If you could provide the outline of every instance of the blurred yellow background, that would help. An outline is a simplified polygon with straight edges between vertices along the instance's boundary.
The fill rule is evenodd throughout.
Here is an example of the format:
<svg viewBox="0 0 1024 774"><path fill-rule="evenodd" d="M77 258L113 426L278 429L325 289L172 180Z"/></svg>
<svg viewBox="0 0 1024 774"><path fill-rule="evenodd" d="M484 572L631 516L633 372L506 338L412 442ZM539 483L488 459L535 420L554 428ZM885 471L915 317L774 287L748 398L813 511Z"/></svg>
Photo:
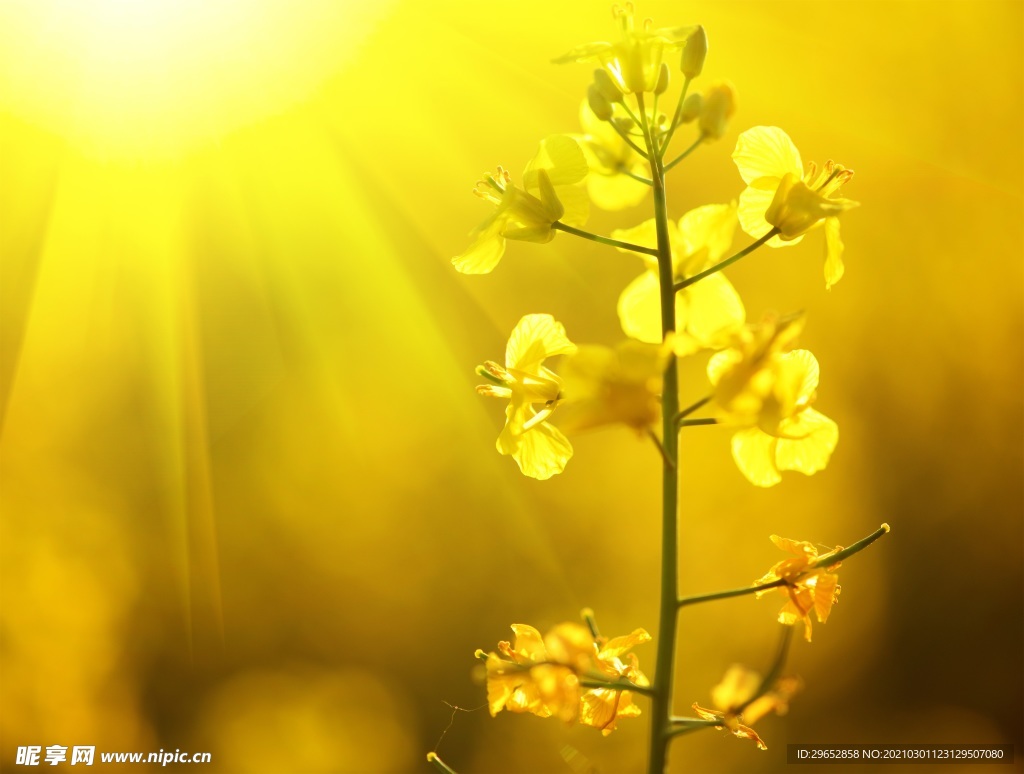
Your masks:
<svg viewBox="0 0 1024 774"><path fill-rule="evenodd" d="M615 35L607 3L521 1L362 4L315 2L152 3L154 16L125 0L9 2L0 7L0 321L2 413L2 731L0 768L9 768L18 745L96 745L98 750L208 750L218 772L404 772L426 770L425 753L436 748L459 772L567 772L565 745L607 773L642 769L647 720L623 721L614 735L480 708L485 692L472 676L474 648L492 649L516 621L546 628L592 606L606 635L657 627L659 457L625 428L579 436L567 472L545 483L527 479L492 447L503 420L500 405L474 395L476 363L501 357L510 330L526 312L552 312L576 342L617 342L616 299L641 262L564 234L547 246L513 243L493 275L461 277L448 264L488 209L469 192L481 172L501 163L517 174L546 134L574 131L590 68L549 63L574 45ZM779 772L789 743L1012 743L1022 749L1022 515L1024 7L1018 0L693 2L640 4L659 26L704 23L712 45L699 88L728 77L741 105L725 139L702 148L669 176L671 213L735 198L744 187L729 157L739 131L758 124L783 126L809 161L834 158L858 172L843 193L863 204L844 218L847 276L827 293L821 277L821 234L789 250L760 251L727 271L755 320L766 310L808 312L802 342L822 363L818 407L840 424L841 442L828 470L810 479L791 473L771 491L750 487L730 461L728 429L697 427L684 432L682 591L691 594L748 584L779 559L768 535L847 545L888 521L893 533L841 568L842 600L810 645L795 641L789 667L806 682L789 715L759 723L768 752L712 730L674 743L674 771ZM734 661L765 670L775 646L777 602L743 597L683 612L676 708L708 702L711 688ZM630 212L593 214L588 227L602 234L646 219L649 200ZM700 357L683 369L683 403L705 394ZM638 648L641 666L653 672L654 645Z"/></svg>

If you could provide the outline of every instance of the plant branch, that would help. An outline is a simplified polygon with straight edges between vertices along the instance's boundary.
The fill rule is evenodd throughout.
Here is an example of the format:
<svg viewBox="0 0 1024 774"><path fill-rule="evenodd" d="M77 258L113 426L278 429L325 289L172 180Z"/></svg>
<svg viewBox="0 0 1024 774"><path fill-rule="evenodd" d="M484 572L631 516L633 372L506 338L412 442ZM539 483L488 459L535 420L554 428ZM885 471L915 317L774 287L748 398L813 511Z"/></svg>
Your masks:
<svg viewBox="0 0 1024 774"><path fill-rule="evenodd" d="M779 233L777 226L762 237L734 255L695 275L679 281L675 283L674 288L677 292L712 274L721 270L749 254L764 244L770 239Z"/></svg>
<svg viewBox="0 0 1024 774"><path fill-rule="evenodd" d="M622 249L654 256L658 255L657 249L651 248L597 235L568 225L556 220L550 228L561 231L602 244Z"/></svg>
<svg viewBox="0 0 1024 774"><path fill-rule="evenodd" d="M667 172L678 164L699 147L703 143L704 137L702 135L688 148L672 161L664 166L664 171Z"/></svg>

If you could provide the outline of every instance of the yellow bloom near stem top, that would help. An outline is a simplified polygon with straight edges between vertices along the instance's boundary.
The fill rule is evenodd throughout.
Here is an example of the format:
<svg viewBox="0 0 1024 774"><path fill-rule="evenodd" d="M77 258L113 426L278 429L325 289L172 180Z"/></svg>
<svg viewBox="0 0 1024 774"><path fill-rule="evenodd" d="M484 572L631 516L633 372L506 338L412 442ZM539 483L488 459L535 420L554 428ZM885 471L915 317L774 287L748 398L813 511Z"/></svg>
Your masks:
<svg viewBox="0 0 1024 774"><path fill-rule="evenodd" d="M498 652L486 653L488 707L493 717L503 710L532 713L541 717L557 716L567 722L577 721L601 729L603 736L615 730L618 718L640 716L641 710L633 701L631 691L615 687L582 687L581 680L612 683L625 680L641 688L650 685L647 677L640 671L636 655L629 652L634 646L651 641L650 634L639 628L628 635L611 639L595 638L585 626L575 623L562 623L542 637L536 628L523 624L512 624L515 642L499 642ZM478 658L486 655L478 651Z"/></svg>
<svg viewBox="0 0 1024 774"><path fill-rule="evenodd" d="M740 134L732 156L747 187L739 197L739 218L742 229L751 236L759 239L776 227L781 232L766 243L771 247L797 243L808 230L824 225L826 238L825 281L828 288L837 283L844 273L838 215L858 205L856 201L835 197L841 187L852 178L854 172L829 160L820 172L812 161L805 170L798 150L786 133L778 127L757 126Z"/></svg>
<svg viewBox="0 0 1024 774"><path fill-rule="evenodd" d="M636 205L645 197L650 187L625 173L630 173L643 177L649 176L649 168L646 160L630 147L609 121L600 120L584 99L580 112L580 121L584 134L577 137L586 159L589 170L586 180L587 191L594 204L605 210L620 210ZM621 105L612 105L613 120L625 121L628 117Z"/></svg>
<svg viewBox="0 0 1024 774"><path fill-rule="evenodd" d="M693 34L697 33L699 28L695 25L668 29L654 29L650 19L644 20L640 29L636 28L632 4L626 4L624 8L616 6L613 10L621 32L618 42L597 42L580 45L553 61L557 64L576 62L597 62L604 68L621 91L625 93L653 92L657 86L664 54L682 49Z"/></svg>
<svg viewBox="0 0 1024 774"><path fill-rule="evenodd" d="M656 422L660 415L660 399L663 375L671 355L671 342L659 345L626 340L614 349L598 345L582 345L565 361L562 371L565 386L566 404L562 412L562 426L570 433L622 422L640 432Z"/></svg>
<svg viewBox="0 0 1024 774"><path fill-rule="evenodd" d="M809 643L813 637L810 610L814 610L819 622L825 623L841 591L835 571L841 563L830 565L825 561L829 556L844 549L839 545L834 550L819 555L817 547L807 541L796 541L771 535L771 540L777 547L793 556L777 563L763 576L755 581L755 585L762 585L780 580L786 581L784 585L756 593L757 598L775 592L786 598L786 602L779 614L778 621L791 626L798 621L803 621L805 638Z"/></svg>
<svg viewBox="0 0 1024 774"><path fill-rule="evenodd" d="M561 378L542 364L546 358L573 353L577 348L567 337L563 326L548 314L531 314L523 317L512 332L506 348L504 367L493 361L488 361L476 371L492 383L476 387L479 394L507 400L506 423L495 444L500 454L513 456L524 475L544 480L562 471L572 454L572 448L567 438L546 420L553 413L561 398Z"/></svg>
<svg viewBox="0 0 1024 774"><path fill-rule="evenodd" d="M745 309L737 292L721 273L715 273L675 293L676 315L674 350L679 357L692 354L702 349L725 346L729 335L741 327L745 319ZM698 273L722 259L731 245L737 220L735 204L717 204L699 207L684 214L678 223L669 222L674 280L680 280ZM660 343L662 338L658 268L656 258L644 256L646 271L627 286L619 298L618 312L623 331L630 337L649 343ZM656 227L653 218L631 229L614 231L612 236L616 239L647 247L657 247Z"/></svg>
<svg viewBox="0 0 1024 774"><path fill-rule="evenodd" d="M733 437L731 446L734 459L744 476L757 486L770 487L781 481L780 471L791 470L810 475L825 468L838 441L838 427L832 420L812 408L819 380L819 369L815 357L807 350L786 351L802 327L802 318L790 318L782 321L768 320L756 326L749 326L735 335L732 347L712 356L707 367L721 421L741 428Z"/></svg>
<svg viewBox="0 0 1024 774"><path fill-rule="evenodd" d="M695 703L691 706L703 720L716 721L716 727L720 730L727 730L737 737L753 741L759 749L766 750L767 746L751 726L768 713L773 712L783 716L788 710L789 699L800 687L799 678L783 677L758 697L763 681L758 673L740 665L733 665L712 692L712 701L717 710L706 709Z"/></svg>
<svg viewBox="0 0 1024 774"><path fill-rule="evenodd" d="M468 274L483 274L491 272L504 254L506 239L543 243L551 241L555 235L553 224L560 221L573 226L583 226L588 215L589 201L582 186L588 170L583 152L575 140L566 135L556 135L542 140L539 152L528 164L523 175L523 188L516 186L508 172L499 166L495 175L487 174L477 184L474 193L495 206L495 211L471 233L472 242L465 252L451 259L457 271Z"/></svg>

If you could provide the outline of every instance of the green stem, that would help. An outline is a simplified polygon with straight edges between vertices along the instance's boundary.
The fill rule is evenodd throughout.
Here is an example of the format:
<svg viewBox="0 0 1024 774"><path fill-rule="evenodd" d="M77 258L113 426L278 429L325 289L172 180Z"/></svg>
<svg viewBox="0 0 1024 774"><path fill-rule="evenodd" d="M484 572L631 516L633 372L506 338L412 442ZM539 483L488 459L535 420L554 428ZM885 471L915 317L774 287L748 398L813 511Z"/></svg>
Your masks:
<svg viewBox="0 0 1024 774"><path fill-rule="evenodd" d="M617 133L633 150L646 159L648 159L648 154L632 140L632 138L617 124L613 121L609 121L612 127ZM632 112L627 107L626 109L635 122L636 118L632 116Z"/></svg>
<svg viewBox="0 0 1024 774"><path fill-rule="evenodd" d="M688 148L672 161L664 166L664 171L667 172L682 161L703 143L703 136L701 136Z"/></svg>
<svg viewBox="0 0 1024 774"><path fill-rule="evenodd" d="M682 89L672 121L660 148L659 153L659 158L663 159L666 150L678 125L679 125L683 107L691 80L689 77L685 77ZM666 172L669 167L665 167Z"/></svg>
<svg viewBox="0 0 1024 774"><path fill-rule="evenodd" d="M579 683L581 687L595 689L602 689L625 690L649 696L653 696L653 689L648 686L639 686L625 679L615 682L611 682L593 679L581 679Z"/></svg>
<svg viewBox="0 0 1024 774"><path fill-rule="evenodd" d="M678 556L678 434L675 423L679 407L678 371L676 358L671 358L664 374L662 397L662 444L664 451L662 478L662 539L659 628L651 711L648 768L649 774L663 774L667 767L669 734L674 678L674 660L677 637ZM676 329L674 280L664 173L653 135L649 126L642 93L636 95L651 168L655 214L662 331L663 336Z"/></svg>
<svg viewBox="0 0 1024 774"><path fill-rule="evenodd" d="M605 245L658 257L658 250L601 236L570 226L559 221L555 221L550 228L561 231Z"/></svg>
<svg viewBox="0 0 1024 774"><path fill-rule="evenodd" d="M719 424L719 420L715 418L699 418L695 419L682 419L678 420L677 425L680 428L690 426L698 426Z"/></svg>
<svg viewBox="0 0 1024 774"><path fill-rule="evenodd" d="M667 732L668 736L673 737L712 727L718 725L717 721L685 717L673 717L670 722L670 726Z"/></svg>
<svg viewBox="0 0 1024 774"><path fill-rule="evenodd" d="M665 464L670 465L674 468L675 464L673 460L667 456L665 449L661 441L656 434L653 429L649 428L647 430L648 435L659 451Z"/></svg>
<svg viewBox="0 0 1024 774"><path fill-rule="evenodd" d="M836 564L859 552L890 531L890 527L887 523L883 523L877 530L870 535L856 542L850 546L838 552L824 556L811 565L815 568L828 567Z"/></svg>
<svg viewBox="0 0 1024 774"><path fill-rule="evenodd" d="M618 172L646 185L651 186L653 185L653 181L650 179L637 174L633 173L626 169L619 169Z"/></svg>
<svg viewBox="0 0 1024 774"><path fill-rule="evenodd" d="M679 608L690 605L756 593L765 590L785 585L785 580L781 579L763 585L751 586L699 595L681 598L676 602Z"/></svg>
<svg viewBox="0 0 1024 774"><path fill-rule="evenodd" d="M775 659L768 673L762 681L757 692L751 697L732 711L739 716L753 702L770 691L780 676L786 661L792 639L794 627L783 623L780 644Z"/></svg>
<svg viewBox="0 0 1024 774"><path fill-rule="evenodd" d="M692 404L688 407L678 412L675 418L676 423L701 408L712 400L712 396L707 396Z"/></svg>
<svg viewBox="0 0 1024 774"><path fill-rule="evenodd" d="M779 233L778 227L773 229L750 245L734 255L697 274L675 283L674 289L677 292L712 274L721 270L744 257L764 244Z"/></svg>

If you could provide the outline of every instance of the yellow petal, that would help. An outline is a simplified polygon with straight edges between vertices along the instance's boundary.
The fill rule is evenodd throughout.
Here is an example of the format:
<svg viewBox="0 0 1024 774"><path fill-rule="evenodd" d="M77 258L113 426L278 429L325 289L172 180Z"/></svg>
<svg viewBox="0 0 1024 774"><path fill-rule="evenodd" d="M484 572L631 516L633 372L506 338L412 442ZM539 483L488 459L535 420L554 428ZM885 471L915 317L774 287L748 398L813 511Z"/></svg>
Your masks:
<svg viewBox="0 0 1024 774"><path fill-rule="evenodd" d="M604 210L613 211L621 210L634 206L643 200L650 189L647 185L635 180L624 174L602 174L592 171L587 180L587 191L593 203Z"/></svg>
<svg viewBox="0 0 1024 774"><path fill-rule="evenodd" d="M523 624L512 624L511 628L516 636L513 650L517 658L523 661L543 661L547 659L547 655L541 634L535 627Z"/></svg>
<svg viewBox="0 0 1024 774"><path fill-rule="evenodd" d="M581 227L585 224L589 215L589 209L590 201L585 186L574 186L562 185L555 188L563 213L558 219L569 226Z"/></svg>
<svg viewBox="0 0 1024 774"><path fill-rule="evenodd" d="M593 43L585 44L575 47L565 54L553 60L552 63L557 64L562 64L574 62L588 61L594 58L606 53L613 48L613 44L608 42L595 42Z"/></svg>
<svg viewBox="0 0 1024 774"><path fill-rule="evenodd" d="M617 229L612 232L611 237L617 240L649 248L657 248L656 220L650 219L636 226L626 229ZM616 248L623 252L634 254L633 251L623 248ZM674 225L670 223L670 228L674 229Z"/></svg>
<svg viewBox="0 0 1024 774"><path fill-rule="evenodd" d="M840 238L840 226L838 217L828 217L825 221L826 255L824 270L826 288L829 289L841 279L844 273L844 264L842 258L844 246Z"/></svg>
<svg viewBox="0 0 1024 774"><path fill-rule="evenodd" d="M761 238L771 230L772 226L765 219L765 214L775 196L775 188L765 189L752 187L748 187L740 194L737 214L741 228L750 236L756 239ZM769 247L779 247L796 244L801 240L802 236L787 240L783 240L776 236L766 242Z"/></svg>
<svg viewBox="0 0 1024 774"><path fill-rule="evenodd" d="M538 194L545 211L552 223L560 219L564 213L564 208L556 193L554 185L547 170L545 169L539 169L537 174Z"/></svg>
<svg viewBox="0 0 1024 774"><path fill-rule="evenodd" d="M762 679L758 673L741 665L735 664L729 668L719 684L712 689L712 700L716 707L724 711L731 711L753 697L760 687Z"/></svg>
<svg viewBox="0 0 1024 774"><path fill-rule="evenodd" d="M593 689L585 692L581 698L579 719L582 724L594 727L600 728L605 736L614 731L621 692L610 689Z"/></svg>
<svg viewBox="0 0 1024 774"><path fill-rule="evenodd" d="M512 333L507 344L505 357L506 367L532 373L537 373L542 361L546 358L575 351L575 346L567 337L563 325L548 314L530 314L522 317Z"/></svg>
<svg viewBox="0 0 1024 774"><path fill-rule="evenodd" d="M621 636L613 638L606 643L601 649L598 656L600 660L619 658L634 647L638 645L647 643L652 641L651 635L645 630L641 628L637 628L628 635Z"/></svg>
<svg viewBox="0 0 1024 774"><path fill-rule="evenodd" d="M724 256L731 246L737 222L737 207L735 203L702 206L688 212L679 220L678 229L679 254L689 257L699 256L701 260L697 263L688 261L684 258L680 259L680 271L686 275L692 275L717 262Z"/></svg>
<svg viewBox="0 0 1024 774"><path fill-rule="evenodd" d="M630 283L621 294L618 303L618 314L623 331L626 335L644 342L655 344L662 341L659 281L657 275L650 271L646 271Z"/></svg>
<svg viewBox="0 0 1024 774"><path fill-rule="evenodd" d="M546 480L563 471L572 454L572 447L568 440L558 429L546 422L542 422L520 436L518 447L512 454L524 475L540 480Z"/></svg>
<svg viewBox="0 0 1024 774"><path fill-rule="evenodd" d="M678 296L687 295L687 307L685 321L677 320L677 327L692 335L702 347L719 347L724 345L729 334L741 327L745 321L745 309L738 293L725 277L721 273L711 275L681 291Z"/></svg>
<svg viewBox="0 0 1024 774"><path fill-rule="evenodd" d="M594 651L594 640L588 628L578 623L571 622L558 624L544 636L544 646L551 660L572 666L583 667L585 661L593 657Z"/></svg>
<svg viewBox="0 0 1024 774"><path fill-rule="evenodd" d="M757 428L749 428L738 432L733 436L731 444L733 458L743 475L754 485L762 487L771 487L782 481L774 462L776 439Z"/></svg>
<svg viewBox="0 0 1024 774"><path fill-rule="evenodd" d="M505 239L500 233L505 223L504 219L492 218L486 223L484 227L473 232L473 241L464 253L451 259L453 266L460 272L466 274L483 274L490 273L499 262L505 251Z"/></svg>
<svg viewBox="0 0 1024 774"><path fill-rule="evenodd" d="M814 606L818 620L823 623L827 621L837 593L838 585L838 576L828 573L821 573L817 577L814 587Z"/></svg>
<svg viewBox="0 0 1024 774"><path fill-rule="evenodd" d="M552 184L556 186L582 182L587 173L588 169L585 157L578 143L570 135L553 135L542 140L538 153L529 163L524 172L524 187L531 192L538 187L538 173L542 168L546 171Z"/></svg>
<svg viewBox="0 0 1024 774"><path fill-rule="evenodd" d="M781 178L788 173L795 174L799 179L803 174L803 165L799 152L787 134L778 127L757 126L745 131L738 137L737 144L732 156L745 183L749 185L760 178L768 177Z"/></svg>
<svg viewBox="0 0 1024 774"><path fill-rule="evenodd" d="M730 370L738 363L742 361L742 354L739 350L731 349L715 353L709 360L707 367L707 372L709 380L712 386L716 386L724 374Z"/></svg>
<svg viewBox="0 0 1024 774"><path fill-rule="evenodd" d="M825 468L838 442L838 427L834 421L812 409L806 409L791 420L787 420L780 425L780 432L790 435L803 435L794 441L789 438L779 438L775 450L775 465L780 470L791 470L810 475Z"/></svg>
<svg viewBox="0 0 1024 774"><path fill-rule="evenodd" d="M819 384L819 366L815 357L810 351L801 349L791 351L778 356L779 370L778 379L784 379L790 375L796 385L796 399L805 401L812 398Z"/></svg>

